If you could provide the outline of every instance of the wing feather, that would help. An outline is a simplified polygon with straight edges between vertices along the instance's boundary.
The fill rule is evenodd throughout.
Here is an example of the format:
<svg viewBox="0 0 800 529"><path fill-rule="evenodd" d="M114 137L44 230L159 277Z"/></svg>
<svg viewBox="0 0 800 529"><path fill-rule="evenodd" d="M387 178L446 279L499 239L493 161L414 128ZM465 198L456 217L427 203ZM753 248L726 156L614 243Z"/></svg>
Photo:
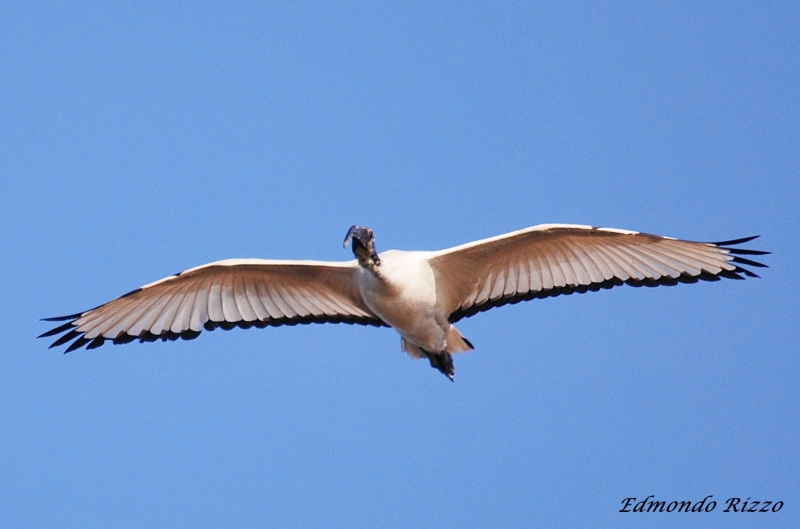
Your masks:
<svg viewBox="0 0 800 529"><path fill-rule="evenodd" d="M209 288L207 296L208 316L209 321L214 322L222 322L225 318L222 305L223 304L222 297L222 282L224 278L224 274L220 274L213 278Z"/></svg>
<svg viewBox="0 0 800 529"><path fill-rule="evenodd" d="M624 271L624 275L628 275L628 278L622 280L632 279L639 280L643 280L645 277L644 273L638 268L635 261L631 260L624 251L619 248L614 247L602 248L607 251L612 257L620 268ZM621 280L625 276L619 276Z"/></svg>
<svg viewBox="0 0 800 529"><path fill-rule="evenodd" d="M187 293L184 297L172 323L169 329L170 332L180 334L189 329L195 300L197 296L197 291L194 290Z"/></svg>
<svg viewBox="0 0 800 529"><path fill-rule="evenodd" d="M671 239L666 239L661 243L662 251L675 256L693 260L698 267L702 268L702 265L709 265L719 261L717 256L720 252L714 248L713 253L708 253L705 244L699 244L695 246L686 246L682 241Z"/></svg>
<svg viewBox="0 0 800 529"><path fill-rule="evenodd" d="M248 298L246 286L240 275L234 275L233 282L236 306L239 313L244 321L251 322L257 320L257 316Z"/></svg>
<svg viewBox="0 0 800 529"><path fill-rule="evenodd" d="M317 299L322 311L324 315L332 315L337 313L342 308L339 308L334 299L322 292L320 292L315 294L316 299Z"/></svg>
<svg viewBox="0 0 800 529"><path fill-rule="evenodd" d="M551 272L549 262L545 255L534 255L534 257L537 261L537 270L542 276L542 290L549 290L553 289L555 285L555 281Z"/></svg>
<svg viewBox="0 0 800 529"><path fill-rule="evenodd" d="M270 314L270 320L277 320L283 317L287 317L286 313L273 301L271 291L265 281L258 281L257 285L260 296L260 299Z"/></svg>
<svg viewBox="0 0 800 529"><path fill-rule="evenodd" d="M331 309L322 299L322 297L311 290L304 288L299 288L303 297L310 308L312 314L317 317L325 316L331 313Z"/></svg>
<svg viewBox="0 0 800 529"><path fill-rule="evenodd" d="M682 273L686 273L696 275L700 273L700 270L689 265L679 258L674 258L668 254L663 253L649 248L643 247L638 250L653 260L661 269L662 276L673 278L677 278Z"/></svg>
<svg viewBox="0 0 800 529"><path fill-rule="evenodd" d="M135 323L155 305L159 302L159 298L157 297L143 299L141 304L131 303L129 299L124 302L127 306L127 310L123 315L120 323L124 330L125 333L131 336L138 337L139 333L128 332ZM96 320L100 320L101 316L98 311L96 312L90 311L90 315ZM79 323L83 326L83 321Z"/></svg>
<svg viewBox="0 0 800 529"><path fill-rule="evenodd" d="M319 311L308 298L306 293L299 289L288 286L285 289L293 303L300 307L299 313L303 316L313 315L315 316L319 315Z"/></svg>
<svg viewBox="0 0 800 529"><path fill-rule="evenodd" d="M165 330L170 330L177 311L187 292L175 292L169 300L152 326L147 331L155 335L161 335Z"/></svg>
<svg viewBox="0 0 800 529"><path fill-rule="evenodd" d="M288 305L281 295L279 290L276 285L272 284L267 285L269 293L269 297L272 302L278 307L280 313L285 315L290 318L293 318L298 316L292 307Z"/></svg>
<svg viewBox="0 0 800 529"><path fill-rule="evenodd" d="M519 266L516 262L512 262L508 269L508 274L505 283L503 293L504 296L514 295L517 291L519 271L518 266Z"/></svg>
<svg viewBox="0 0 800 529"><path fill-rule="evenodd" d="M224 317L224 321L229 322L235 322L243 319L243 316L239 312L237 305L233 282L234 278L232 274L227 273L223 278L220 296L221 298L222 312Z"/></svg>
<svg viewBox="0 0 800 529"><path fill-rule="evenodd" d="M541 291L543 288L543 282L540 268L538 266L532 259L528 259L524 262L528 270L528 290L521 290L518 292L533 291Z"/></svg>
<svg viewBox="0 0 800 529"><path fill-rule="evenodd" d="M643 275L630 263L626 260L624 256L619 253L618 250L612 247L607 247L599 246L597 251L609 257L613 261L615 268L615 277L621 279L622 281L633 280L639 280L643 279Z"/></svg>
<svg viewBox="0 0 800 529"><path fill-rule="evenodd" d="M357 262L333 263L305 261L227 260L197 267L153 283L94 309L57 320L66 322L41 336L58 336L54 343L60 346L69 343L68 352L81 347L96 348L109 339L117 343L127 343L137 338L141 341L172 340L181 337L188 339L196 337L203 329L243 327L320 322L345 323L379 326L387 325L367 308L354 282L354 275L358 267Z"/></svg>
<svg viewBox="0 0 800 529"><path fill-rule="evenodd" d="M527 266L527 260L520 260L517 264L517 283L515 292L523 292L528 291L530 287L531 276L530 271Z"/></svg>
<svg viewBox="0 0 800 529"><path fill-rule="evenodd" d="M314 315L314 310L313 310L303 294L290 286L286 286L283 290L288 296L288 300L296 307L295 311L302 316Z"/></svg>
<svg viewBox="0 0 800 529"><path fill-rule="evenodd" d="M252 282L244 282L245 294L256 316L257 320L265 321L271 318L269 312L265 306L258 291L258 281Z"/></svg>
<svg viewBox="0 0 800 529"><path fill-rule="evenodd" d="M489 295L489 300L494 300L498 299L503 296L505 289L505 277L507 269L501 269L497 275L492 282L492 286Z"/></svg>
<svg viewBox="0 0 800 529"><path fill-rule="evenodd" d="M607 281L615 277L614 273L612 271L613 264L607 258L602 251L602 247L591 241L587 249L587 254L593 261L598 268L599 271L602 278L594 281L598 282Z"/></svg>
<svg viewBox="0 0 800 529"><path fill-rule="evenodd" d="M549 289L564 286L565 282L561 270L556 261L556 257L549 253L545 253L540 256L546 263L543 268L549 276L550 280L549 285Z"/></svg>
<svg viewBox="0 0 800 529"><path fill-rule="evenodd" d="M210 292L210 285L206 284L202 284L195 287L196 294L193 306L189 329L194 332L201 332L203 329L206 322L210 320L210 315L208 311L209 304L208 300Z"/></svg>
<svg viewBox="0 0 800 529"><path fill-rule="evenodd" d="M132 335L141 337L145 332L150 330L166 304L170 301L171 297L169 294L159 297L158 299L151 307L137 318L131 326L127 333Z"/></svg>
<svg viewBox="0 0 800 529"><path fill-rule="evenodd" d="M580 284L579 278L572 265L571 253L568 247L561 245L558 241L554 241L554 252L557 252L559 265L561 269L564 279L566 285L573 286Z"/></svg>
<svg viewBox="0 0 800 529"><path fill-rule="evenodd" d="M574 246L572 249L579 261L585 274L581 284L587 285L593 283L603 282L604 278L602 273L593 259L592 256L588 255L584 249L579 246Z"/></svg>
<svg viewBox="0 0 800 529"><path fill-rule="evenodd" d="M479 304L489 301L493 285L493 277L491 273L485 279L483 285L484 285L477 297L476 303Z"/></svg>
<svg viewBox="0 0 800 529"><path fill-rule="evenodd" d="M586 285L590 283L590 280L577 255L572 246L565 244L558 244L564 255L566 263L571 273L571 280L570 285Z"/></svg>
<svg viewBox="0 0 800 529"><path fill-rule="evenodd" d="M614 249L619 253L624 254L624 258L634 266L636 270L640 272L641 276L640 279L651 278L656 279L661 277L662 275L658 269L659 267L651 260L644 256L636 249L625 246L621 246Z"/></svg>

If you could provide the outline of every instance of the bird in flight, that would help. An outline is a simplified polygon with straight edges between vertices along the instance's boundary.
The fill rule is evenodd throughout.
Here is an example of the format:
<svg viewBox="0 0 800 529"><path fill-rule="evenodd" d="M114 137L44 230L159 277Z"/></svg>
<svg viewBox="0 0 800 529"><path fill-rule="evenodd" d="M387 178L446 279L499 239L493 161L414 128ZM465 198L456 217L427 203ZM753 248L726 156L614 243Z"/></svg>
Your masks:
<svg viewBox="0 0 800 529"><path fill-rule="evenodd" d="M50 347L69 344L65 352L96 348L111 340L114 344L196 338L203 330L245 328L329 322L393 327L401 336L401 348L414 358L427 358L432 366L454 381L453 354L473 350L473 345L452 325L462 319L495 307L527 300L610 288L617 285L649 286L759 277L746 267L767 267L745 257L770 253L734 247L753 240L758 236L713 243L694 242L624 230L579 225L544 224L438 251L376 251L373 230L353 225L344 239L345 248L351 242L355 260L340 262L240 259L223 260L192 268L149 284L93 309L67 316L44 319L64 323L38 337L59 336Z"/></svg>

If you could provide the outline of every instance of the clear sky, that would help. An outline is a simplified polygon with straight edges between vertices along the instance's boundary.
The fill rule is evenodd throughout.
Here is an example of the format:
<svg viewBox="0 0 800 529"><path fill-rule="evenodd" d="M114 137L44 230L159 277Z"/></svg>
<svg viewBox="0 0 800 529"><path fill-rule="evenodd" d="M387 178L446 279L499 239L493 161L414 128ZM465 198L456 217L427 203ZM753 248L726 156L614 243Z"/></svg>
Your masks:
<svg viewBox="0 0 800 529"><path fill-rule="evenodd" d="M191 3L4 2L0 8L0 258L2 347L0 351L0 526L5 528L276 527L286 528L713 527L800 527L800 377L798 308L800 267L800 5L796 2L710 3L410 3ZM708 242L760 234L748 247L772 251L761 279L637 289L629 287L507 306L463 321L458 325L477 350L456 357L457 383L400 352L399 335L388 329L327 325L207 332L195 341L111 346L64 355L34 337L50 328L38 318L84 311L161 277L210 261L234 257L349 260L341 240L353 223L373 227L379 249L437 249L553 221L608 226ZM625 497L699 501L710 494L721 504L710 514L619 514ZM786 503L776 514L724 514L723 503L729 496Z"/></svg>

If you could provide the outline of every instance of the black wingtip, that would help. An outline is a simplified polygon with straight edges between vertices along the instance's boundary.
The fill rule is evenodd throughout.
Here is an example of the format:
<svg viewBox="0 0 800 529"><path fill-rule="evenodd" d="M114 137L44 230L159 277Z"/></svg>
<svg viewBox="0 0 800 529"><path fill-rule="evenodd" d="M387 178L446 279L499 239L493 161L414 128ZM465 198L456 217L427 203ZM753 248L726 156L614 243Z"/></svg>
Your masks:
<svg viewBox="0 0 800 529"><path fill-rule="evenodd" d="M86 336L81 336L67 348L64 352L66 354L82 347L91 341L91 339L84 337Z"/></svg>
<svg viewBox="0 0 800 529"><path fill-rule="evenodd" d="M85 313L78 313L72 315L55 317L45 318L40 319L40 321L56 322L61 321L74 320L78 318Z"/></svg>
<svg viewBox="0 0 800 529"><path fill-rule="evenodd" d="M747 277L753 278L757 278L761 279L759 275L753 272L748 269L741 267L737 267L736 272L744 273Z"/></svg>
<svg viewBox="0 0 800 529"><path fill-rule="evenodd" d="M736 248L722 248L726 250L731 254L740 255L769 255L773 252L755 250Z"/></svg>
<svg viewBox="0 0 800 529"><path fill-rule="evenodd" d="M743 264L748 266L752 266L762 268L768 268L768 265L748 259L740 257L733 257L732 262L739 264Z"/></svg>
<svg viewBox="0 0 800 529"><path fill-rule="evenodd" d="M99 335L91 341L92 342L87 345L87 350L91 350L99 347L103 345L105 341L105 338L101 335Z"/></svg>
<svg viewBox="0 0 800 529"><path fill-rule="evenodd" d="M120 335L113 339L112 343L115 345L130 343L138 337L125 333L121 333Z"/></svg>
<svg viewBox="0 0 800 529"><path fill-rule="evenodd" d="M714 242L710 243L718 246L725 246L742 244L756 239L760 237L760 235L755 235L753 236L731 240L726 241Z"/></svg>
<svg viewBox="0 0 800 529"><path fill-rule="evenodd" d="M44 338L56 335L66 331L75 326L72 321L67 323L50 330L38 336L37 338Z"/></svg>
<svg viewBox="0 0 800 529"><path fill-rule="evenodd" d="M731 248L728 246L743 244L756 239L760 236L758 235L737 239L710 243L731 255L730 261L738 265L734 272L738 274L742 273L751 278L757 278L760 276L743 267L746 266L761 268L769 268L768 265L740 256L746 255L753 256L769 255L772 252L740 248Z"/></svg>
<svg viewBox="0 0 800 529"><path fill-rule="evenodd" d="M57 347L66 343L82 335L82 333L76 330L72 330L59 338L52 343L49 348Z"/></svg>

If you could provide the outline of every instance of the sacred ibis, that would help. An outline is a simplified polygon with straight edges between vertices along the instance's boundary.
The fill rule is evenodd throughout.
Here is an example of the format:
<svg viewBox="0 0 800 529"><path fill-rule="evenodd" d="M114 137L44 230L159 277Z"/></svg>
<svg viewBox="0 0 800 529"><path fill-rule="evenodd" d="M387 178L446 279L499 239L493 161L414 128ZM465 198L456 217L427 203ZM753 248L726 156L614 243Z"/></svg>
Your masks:
<svg viewBox="0 0 800 529"><path fill-rule="evenodd" d="M431 365L453 380L455 371L451 354L473 350L472 344L453 326L455 322L491 308L537 298L604 289L623 284L653 286L758 276L744 266L766 267L741 255L764 255L768 252L733 247L757 238L751 237L714 243L693 242L631 231L578 225L541 225L439 251L376 251L373 230L355 225L346 234L344 245L351 241L355 261L339 262L232 259L209 263L149 284L92 310L44 320L66 322L39 337L61 335L50 347L71 343L64 352L101 347L107 339L115 343L196 338L202 330L243 328L330 322L393 327L401 336L401 348L414 358L427 358Z"/></svg>

